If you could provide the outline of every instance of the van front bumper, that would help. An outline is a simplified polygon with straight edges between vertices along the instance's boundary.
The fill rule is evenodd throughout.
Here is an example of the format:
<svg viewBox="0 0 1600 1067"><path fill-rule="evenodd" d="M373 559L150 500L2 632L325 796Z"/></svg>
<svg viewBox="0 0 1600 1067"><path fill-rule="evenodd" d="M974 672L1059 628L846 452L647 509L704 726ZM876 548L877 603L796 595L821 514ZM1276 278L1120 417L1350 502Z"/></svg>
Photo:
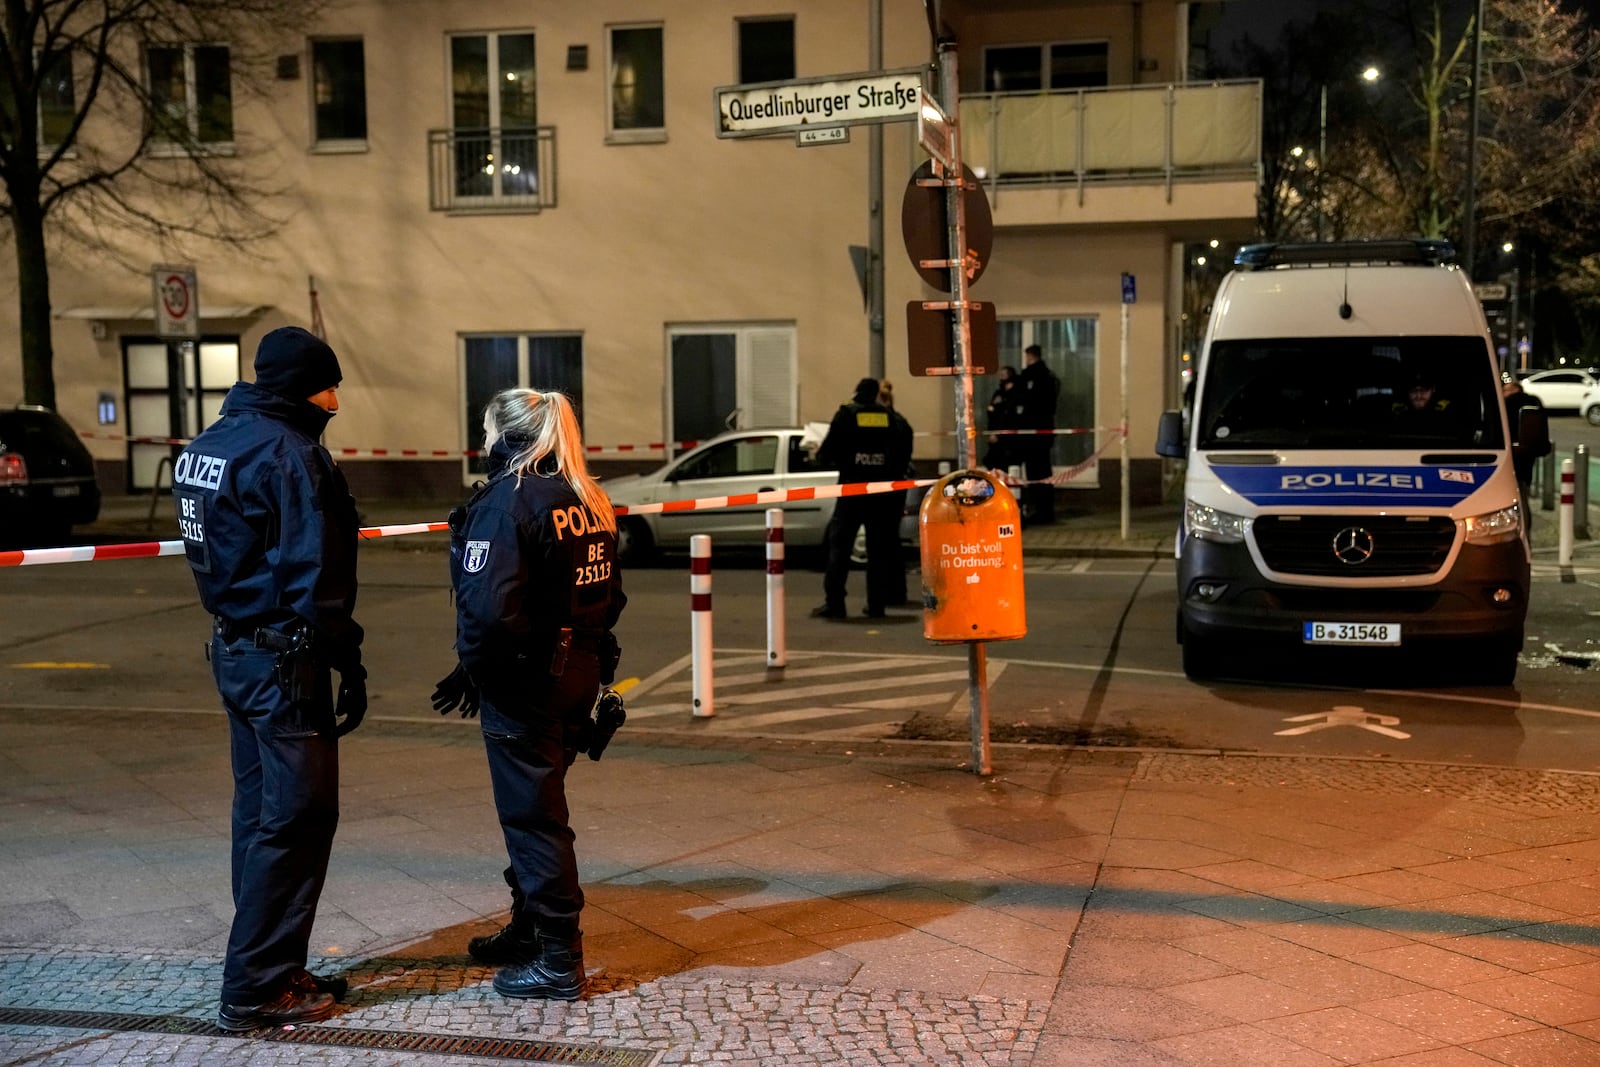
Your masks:
<svg viewBox="0 0 1600 1067"><path fill-rule="evenodd" d="M1184 545L1178 568L1181 631L1203 639L1220 638L1302 642L1305 622L1399 623L1403 644L1451 639L1501 639L1521 645L1531 571L1521 539L1490 545L1463 545L1450 571L1438 582L1423 586L1290 585L1262 575L1244 543L1219 543L1190 537Z"/></svg>

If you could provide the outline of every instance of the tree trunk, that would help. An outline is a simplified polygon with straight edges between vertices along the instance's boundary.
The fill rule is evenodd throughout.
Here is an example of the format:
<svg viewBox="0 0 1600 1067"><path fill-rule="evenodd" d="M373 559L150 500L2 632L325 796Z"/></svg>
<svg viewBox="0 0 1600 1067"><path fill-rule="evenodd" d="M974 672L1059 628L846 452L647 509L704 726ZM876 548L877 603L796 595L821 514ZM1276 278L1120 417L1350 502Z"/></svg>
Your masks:
<svg viewBox="0 0 1600 1067"><path fill-rule="evenodd" d="M56 396L53 372L53 349L49 287L49 269L45 241L44 214L40 209L38 197L13 197L12 221L18 275L19 335L23 371L24 403L56 409Z"/></svg>

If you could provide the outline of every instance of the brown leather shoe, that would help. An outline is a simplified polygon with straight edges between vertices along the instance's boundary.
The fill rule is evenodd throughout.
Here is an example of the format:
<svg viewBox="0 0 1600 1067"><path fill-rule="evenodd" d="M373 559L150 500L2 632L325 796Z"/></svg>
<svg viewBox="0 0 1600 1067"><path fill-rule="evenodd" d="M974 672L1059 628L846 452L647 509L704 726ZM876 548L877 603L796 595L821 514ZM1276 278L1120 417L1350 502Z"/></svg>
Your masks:
<svg viewBox="0 0 1600 1067"><path fill-rule="evenodd" d="M342 976L326 977L313 974L307 970L301 969L291 980L292 986L306 992L331 994L336 1002L343 1002L348 991L348 979Z"/></svg>
<svg viewBox="0 0 1600 1067"><path fill-rule="evenodd" d="M265 1028L316 1021L327 1018L332 1013L335 1003L334 997L328 993L307 991L292 983L283 993L264 1003L255 1005L221 1004L216 1024L223 1030L236 1033Z"/></svg>

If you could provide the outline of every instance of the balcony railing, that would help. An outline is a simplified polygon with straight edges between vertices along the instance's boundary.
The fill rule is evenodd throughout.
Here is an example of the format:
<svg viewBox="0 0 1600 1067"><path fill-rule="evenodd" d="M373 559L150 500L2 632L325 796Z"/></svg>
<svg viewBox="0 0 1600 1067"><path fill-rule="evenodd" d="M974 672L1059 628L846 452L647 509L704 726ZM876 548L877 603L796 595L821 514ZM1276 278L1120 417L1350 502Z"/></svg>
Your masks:
<svg viewBox="0 0 1600 1067"><path fill-rule="evenodd" d="M430 209L470 213L532 213L556 206L555 127L532 127L526 128L429 130Z"/></svg>
<svg viewBox="0 0 1600 1067"><path fill-rule="evenodd" d="M992 184L1077 184L1081 200L1083 187L1090 182L1165 181L1169 200L1173 181L1223 177L1259 177L1262 85L1258 79L1187 84L962 96L959 112L963 161Z"/></svg>

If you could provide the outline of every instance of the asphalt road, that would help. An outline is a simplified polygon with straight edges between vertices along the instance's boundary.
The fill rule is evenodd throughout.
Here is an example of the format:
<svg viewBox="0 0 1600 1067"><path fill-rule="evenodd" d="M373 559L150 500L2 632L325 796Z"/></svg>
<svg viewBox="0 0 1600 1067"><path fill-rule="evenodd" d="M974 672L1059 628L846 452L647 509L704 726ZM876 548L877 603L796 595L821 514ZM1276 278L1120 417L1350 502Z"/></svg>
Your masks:
<svg viewBox="0 0 1600 1067"><path fill-rule="evenodd" d="M1450 662L1408 660L1397 669L1363 660L1262 656L1254 680L1196 684L1183 677L1173 633L1174 578L1170 560L1038 559L1027 564L1028 635L986 645L988 710L999 770L1007 743L1133 745L1424 760L1584 770L1600 765L1600 644L1596 641L1600 549L1585 541L1569 574L1555 565L1554 550L1540 550L1527 647L1513 688L1454 687ZM806 612L820 600L820 573L803 568L786 575L786 667L767 669L766 576L758 556L719 557L713 579L715 670L697 686L692 663L687 569L680 560L626 574L630 603L619 630L634 737L662 729L729 736L968 739L972 714L968 649L925 641L919 610L902 609L884 620L815 621ZM181 557L38 566L0 570L0 706L124 710L130 715L219 715L202 647L209 629ZM366 629L373 717L433 720L428 694L452 664L453 623L443 553L437 545L408 546L399 540L363 547L359 617ZM714 715L695 715L696 695ZM857 606L863 576L850 578Z"/></svg>

